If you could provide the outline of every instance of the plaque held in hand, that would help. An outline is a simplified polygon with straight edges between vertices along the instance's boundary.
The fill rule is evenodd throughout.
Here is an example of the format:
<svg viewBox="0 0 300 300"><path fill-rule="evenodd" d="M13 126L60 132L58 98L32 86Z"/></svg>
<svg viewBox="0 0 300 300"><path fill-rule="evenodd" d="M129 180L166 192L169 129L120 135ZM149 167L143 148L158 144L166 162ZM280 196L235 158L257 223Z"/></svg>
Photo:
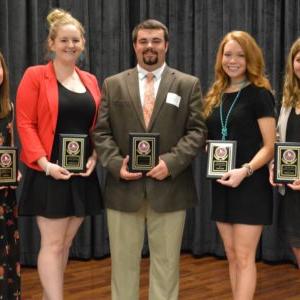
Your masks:
<svg viewBox="0 0 300 300"><path fill-rule="evenodd" d="M129 172L147 172L153 168L154 166L158 164L159 158L159 141L160 133L129 133L129 161L128 166Z"/></svg>
<svg viewBox="0 0 300 300"><path fill-rule="evenodd" d="M291 183L296 180L300 178L299 162L300 158L300 143L294 143L290 142L280 143L275 143L274 166L274 183Z"/></svg>
<svg viewBox="0 0 300 300"><path fill-rule="evenodd" d="M208 150L207 173L207 178L220 178L231 169L235 168L236 156L236 148L237 142L228 140L225 141L221 140L208 140Z"/></svg>
<svg viewBox="0 0 300 300"><path fill-rule="evenodd" d="M85 172L86 168L87 156L87 149L88 135L84 134L59 134L59 162L58 160L59 165L71 172L76 173L80 173Z"/></svg>
<svg viewBox="0 0 300 300"><path fill-rule="evenodd" d="M18 151L16 147L1 146L0 149L0 186L17 186L18 184L17 180L18 164Z"/></svg>

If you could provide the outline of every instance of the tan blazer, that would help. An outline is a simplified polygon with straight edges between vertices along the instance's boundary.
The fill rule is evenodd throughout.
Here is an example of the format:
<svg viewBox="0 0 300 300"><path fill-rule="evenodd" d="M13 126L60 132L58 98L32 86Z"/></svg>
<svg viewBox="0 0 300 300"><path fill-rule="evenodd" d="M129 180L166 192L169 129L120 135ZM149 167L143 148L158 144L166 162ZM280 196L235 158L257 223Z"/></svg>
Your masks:
<svg viewBox="0 0 300 300"><path fill-rule="evenodd" d="M105 192L105 201L107 208L123 211L136 211L141 207L143 200L147 199L154 210L161 212L181 210L195 205L197 200L192 171L191 163L205 141L206 131L201 112L202 103L199 79L170 68L166 66L163 72L156 99L154 110L147 131L145 127L139 92L138 73L136 68L128 70L106 79L103 86L102 97L102 104L93 135L96 150L101 163L108 171ZM123 158L128 154L129 145L128 132L155 132L160 133L160 158L164 160L170 172L171 176L162 181L144 177L135 181L125 181L119 177L120 170ZM166 102L168 92L174 93L181 97L179 106Z"/></svg>

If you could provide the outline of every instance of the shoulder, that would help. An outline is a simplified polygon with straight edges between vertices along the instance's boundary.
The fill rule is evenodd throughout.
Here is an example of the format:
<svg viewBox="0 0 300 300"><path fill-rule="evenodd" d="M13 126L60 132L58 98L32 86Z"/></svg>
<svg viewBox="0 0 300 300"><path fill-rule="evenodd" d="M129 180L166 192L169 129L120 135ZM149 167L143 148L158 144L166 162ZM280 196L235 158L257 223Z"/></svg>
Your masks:
<svg viewBox="0 0 300 300"><path fill-rule="evenodd" d="M47 71L48 67L47 65L34 65L36 66L31 66L26 69L24 75L31 76L37 76L42 75Z"/></svg>
<svg viewBox="0 0 300 300"><path fill-rule="evenodd" d="M106 78L105 81L112 81L121 80L129 76L134 76L138 74L136 68L131 68L133 69L128 69L119 73L113 75Z"/></svg>
<svg viewBox="0 0 300 300"><path fill-rule="evenodd" d="M259 87L253 84L250 84L249 89L250 92L255 95L259 97L260 98L269 98L274 99L274 97L273 93L269 90L263 87Z"/></svg>
<svg viewBox="0 0 300 300"><path fill-rule="evenodd" d="M111 85L109 84L118 85L123 84L127 82L126 80L129 78L133 78L137 80L138 80L138 73L136 68L131 68L133 69L128 69L119 73L107 77L104 81L104 85Z"/></svg>
<svg viewBox="0 0 300 300"><path fill-rule="evenodd" d="M98 81L95 75L87 71L81 70L77 68L77 71L82 80L83 80L84 84L89 84L93 86L98 88L99 86Z"/></svg>
<svg viewBox="0 0 300 300"><path fill-rule="evenodd" d="M26 86L31 87L37 87L44 81L47 76L48 72L48 65L34 65L36 66L31 66L26 69L24 73L20 82L19 89L20 87L25 88Z"/></svg>
<svg viewBox="0 0 300 300"><path fill-rule="evenodd" d="M179 80L185 80L191 82L195 82L199 81L199 77L198 79L197 77L190 74L185 73L173 68L171 68L167 66L166 69L167 67L166 71L172 73L170 74L174 74Z"/></svg>
<svg viewBox="0 0 300 300"><path fill-rule="evenodd" d="M87 71L79 69L80 68L76 68L77 70L80 74L80 75L84 77L92 80L96 80L97 79L95 75Z"/></svg>

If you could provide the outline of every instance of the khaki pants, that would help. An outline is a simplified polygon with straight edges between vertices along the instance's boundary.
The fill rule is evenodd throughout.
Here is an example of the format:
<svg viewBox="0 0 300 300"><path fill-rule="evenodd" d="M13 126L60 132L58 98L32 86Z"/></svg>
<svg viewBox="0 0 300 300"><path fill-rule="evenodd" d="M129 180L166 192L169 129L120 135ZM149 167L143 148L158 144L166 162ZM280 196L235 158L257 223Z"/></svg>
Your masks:
<svg viewBox="0 0 300 300"><path fill-rule="evenodd" d="M131 213L123 212L110 209L107 210L109 235L110 241L110 249L112 261L112 300L139 300L139 288L140 270L141 254L144 240L145 227L147 223L147 229L150 254L150 267L149 300L177 300L179 289L179 271L180 251L185 220L186 212L185 210L167 213L158 213L151 209L147 201L139 211Z"/></svg>

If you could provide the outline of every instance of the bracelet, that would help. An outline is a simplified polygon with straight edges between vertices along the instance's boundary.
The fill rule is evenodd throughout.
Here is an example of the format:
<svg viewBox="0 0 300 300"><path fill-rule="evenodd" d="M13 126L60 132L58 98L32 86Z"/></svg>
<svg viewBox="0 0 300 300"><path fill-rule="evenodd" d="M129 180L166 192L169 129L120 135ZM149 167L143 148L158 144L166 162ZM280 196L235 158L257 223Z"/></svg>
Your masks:
<svg viewBox="0 0 300 300"><path fill-rule="evenodd" d="M45 173L47 177L48 176L50 175L50 169L51 163L49 162L48 161L45 169Z"/></svg>
<svg viewBox="0 0 300 300"><path fill-rule="evenodd" d="M245 163L240 167L244 167L247 168L247 175L248 177L252 175L253 174L253 170L250 164L249 163Z"/></svg>

